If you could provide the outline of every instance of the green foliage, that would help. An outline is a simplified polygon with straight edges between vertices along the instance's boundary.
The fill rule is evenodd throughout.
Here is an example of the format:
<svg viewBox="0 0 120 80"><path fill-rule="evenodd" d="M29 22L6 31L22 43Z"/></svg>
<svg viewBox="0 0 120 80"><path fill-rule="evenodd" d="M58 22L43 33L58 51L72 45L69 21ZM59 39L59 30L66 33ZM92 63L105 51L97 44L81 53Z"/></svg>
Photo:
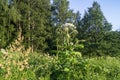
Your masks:
<svg viewBox="0 0 120 80"><path fill-rule="evenodd" d="M30 60L29 54L26 53L26 54L20 52L14 53L10 53L4 50L1 50L0 55L0 79L5 80L18 80L27 79L31 80L29 79L35 80L36 78L31 68L30 67L29 63L28 65L29 58Z"/></svg>
<svg viewBox="0 0 120 80"><path fill-rule="evenodd" d="M120 45L119 47L120 39L120 32L116 31L110 31L112 32L107 32L105 36L101 42L100 49L103 49L99 51L102 51L99 53L104 53L106 55L115 56L119 56L120 50Z"/></svg>
<svg viewBox="0 0 120 80"><path fill-rule="evenodd" d="M99 57L100 53L98 50L100 45L101 40L103 40L103 36L104 38L106 32L111 30L112 25L109 23L108 22L105 17L103 13L100 8L100 5L96 2L94 2L92 6L93 7L88 8L88 11L85 12L84 16L79 23L79 25L78 29L79 35L78 37L81 39L87 40L86 41L84 45L85 45L85 50L84 48L83 54L91 56L98 55Z"/></svg>
<svg viewBox="0 0 120 80"><path fill-rule="evenodd" d="M31 59L29 60L29 64L30 64L33 71L35 75L37 80L50 80L50 75L52 72L52 67L55 65L56 61L55 57L51 57L51 56L44 54L46 55L42 54L34 53L36 55L31 54Z"/></svg>
<svg viewBox="0 0 120 80"><path fill-rule="evenodd" d="M114 57L102 57L98 58L93 58L89 60L91 68L90 67L91 74L92 72L91 79L96 80L96 79L101 80L107 80L105 79L114 80L119 80L120 78L120 74L119 67L120 69L119 65L119 61L120 63L119 59L118 59ZM98 79L99 78L101 79Z"/></svg>
<svg viewBox="0 0 120 80"><path fill-rule="evenodd" d="M75 26L73 24L69 23L64 23L66 24L61 25L61 27L59 27L56 29L54 34L55 34L53 42L54 42L55 46L57 49L55 50L59 51L57 50L61 51L70 50L71 51L75 50L76 47L76 50L80 48L81 47L85 47L83 46L80 44L79 45L80 42L76 37L78 33Z"/></svg>
<svg viewBox="0 0 120 80"><path fill-rule="evenodd" d="M0 48L4 48L10 44L16 37L17 35L17 31L16 33L17 29L16 22L20 20L20 15L15 6L10 4L8 4L8 0L1 0L0 3L0 32L1 30L0 39Z"/></svg>
<svg viewBox="0 0 120 80"><path fill-rule="evenodd" d="M72 23L74 21L75 15L73 12L73 10L69 9L69 1L67 0L53 0L53 4L51 5L52 19L51 17L53 26L56 26L54 25L59 26L60 26L65 23L70 22Z"/></svg>
<svg viewBox="0 0 120 80"><path fill-rule="evenodd" d="M50 15L51 17L50 8L50 0L31 0L33 1L29 0L25 1L23 0L17 1L19 0L15 0L11 2L11 6L12 5L14 6L8 11L12 13L12 18L19 17L20 17L19 21L17 23L16 20L17 19L12 19L15 23L15 25L18 27L16 28L19 33L21 31L20 35L24 37L23 43L26 48L29 47L33 48L32 49L32 51L38 51L43 50L45 51L48 47L48 43L47 45L49 38L50 40L51 34L50 29L51 31L50 22ZM17 17L16 15L17 12ZM19 11L19 15L18 13Z"/></svg>
<svg viewBox="0 0 120 80"><path fill-rule="evenodd" d="M33 80L70 80L119 80L120 78L120 59L115 57L108 57L110 56L104 57L84 58L82 57L80 52L70 51L67 50L63 52L61 51L58 57L56 56L49 56L48 54L36 53L27 54L16 52L18 53L10 53L4 54L4 51L0 52L0 79L5 80L20 80L24 79ZM22 67L23 65L24 67L24 68Z"/></svg>
<svg viewBox="0 0 120 80"><path fill-rule="evenodd" d="M6 51L5 52L1 49L0 56L0 79L3 80L60 80L120 80L120 58L116 58L120 56L120 32L116 31L110 31L112 26L106 19L101 10L100 5L96 2L93 3L92 7L88 8L88 11L86 11L84 17L81 19L79 12L75 13L69 7L69 1L65 0L53 0L53 2L51 5L50 0L0 0L0 48L6 48L12 41L16 39L17 36L23 37L23 41L21 41L25 46L25 48L30 47L33 53L27 54L29 53L15 52L11 53ZM99 56L99 57L92 57L95 55ZM52 53L56 55L48 55ZM45 51L47 53L41 53ZM112 56L112 57L106 56L108 55ZM113 56L118 56L114 58ZM100 56L104 56L105 57L100 57ZM84 57L84 55L88 55ZM88 57L90 58L85 58Z"/></svg>
<svg viewBox="0 0 120 80"><path fill-rule="evenodd" d="M50 0L26 0L28 1L20 0L1 0L0 3L0 48L5 48L11 44L18 36L23 38L23 40L21 44L25 46L25 48L26 48L30 47L32 52L35 51L39 52L43 51L44 52L50 52L56 50L64 51L65 49L70 50L74 48L75 51L81 51L83 55L96 56L100 56L105 54L112 55L116 53L118 56L119 50L119 46L118 47L117 43L119 44L119 40L118 42L117 38L114 44L106 38L116 34L117 33L111 33L111 35L107 33L111 30L112 26L106 19L101 9L100 10L100 5L96 2L93 3L92 7L88 8L88 11L86 11L82 19L80 13L81 12L74 13L73 10L69 9L69 1L65 0L53 0L53 3L50 3ZM68 27L63 27L67 22L76 26L76 29ZM80 40L85 40L84 45L85 46L82 46ZM82 50L78 48L80 47L84 47L84 49ZM111 47L115 44L117 46L113 47ZM112 48L111 50L109 49Z"/></svg>
<svg viewBox="0 0 120 80"><path fill-rule="evenodd" d="M76 78L80 76L78 75L77 72L79 69L78 65L79 67L80 64L79 63L81 60L81 53L77 52L70 51L72 52L68 51L63 52L59 53L59 57L58 58L57 63L54 67L54 69L51 75L51 80L57 80L55 79L60 80L62 79L63 80L78 79ZM75 76L74 74L75 72Z"/></svg>

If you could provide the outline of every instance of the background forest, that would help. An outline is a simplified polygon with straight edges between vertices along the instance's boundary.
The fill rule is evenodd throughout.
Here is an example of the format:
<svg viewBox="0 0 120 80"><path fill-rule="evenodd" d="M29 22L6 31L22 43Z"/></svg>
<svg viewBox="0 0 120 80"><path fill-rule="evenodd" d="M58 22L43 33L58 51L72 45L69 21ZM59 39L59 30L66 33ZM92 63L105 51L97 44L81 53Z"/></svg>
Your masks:
<svg viewBox="0 0 120 80"><path fill-rule="evenodd" d="M98 2L93 2L92 7L89 7L85 12L84 16L82 18L79 11L75 12L69 8L69 1L65 0L52 0L52 2L49 0L0 0L0 50L1 48L0 55L0 80L120 80L120 58L119 60L120 54L120 30L112 31L112 24L108 22L103 13Z"/></svg>

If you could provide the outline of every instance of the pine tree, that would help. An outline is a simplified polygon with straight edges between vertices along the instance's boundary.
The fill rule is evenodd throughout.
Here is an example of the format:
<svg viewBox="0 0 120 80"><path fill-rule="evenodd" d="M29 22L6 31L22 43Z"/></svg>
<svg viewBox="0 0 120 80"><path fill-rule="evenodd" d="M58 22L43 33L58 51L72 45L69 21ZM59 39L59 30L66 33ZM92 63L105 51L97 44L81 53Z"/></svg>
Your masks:
<svg viewBox="0 0 120 80"><path fill-rule="evenodd" d="M0 47L3 47L4 48L12 42L15 38L17 34L16 33L16 25L14 24L16 24L19 19L20 21L20 16L16 9L14 5L12 5L11 0L1 0L0 3L0 12L1 10L0 14L0 18L1 22L0 20L0 25L1 37L0 35L1 39L1 46Z"/></svg>
<svg viewBox="0 0 120 80"><path fill-rule="evenodd" d="M6 37L5 36L6 30L5 25L6 27L6 16L5 18L6 14L7 10L8 12L8 7L6 1L2 0L0 2L0 48L5 47L6 43Z"/></svg>
<svg viewBox="0 0 120 80"><path fill-rule="evenodd" d="M111 32L106 32L106 34L102 41L101 40L100 49L101 49L100 52L103 53L105 54L103 55L117 56L119 56L120 50L120 45L119 47L120 41L120 32L118 31L109 31Z"/></svg>
<svg viewBox="0 0 120 80"><path fill-rule="evenodd" d="M57 49L62 50L64 44L63 43L63 36L65 36L66 35L62 29L61 28L62 25L66 23L74 23L75 21L75 13L73 13L73 10L69 9L69 1L65 0L53 0L53 3L51 5L51 13L52 11L51 18L51 22L52 24L51 25L53 26L53 30L52 35L53 36L51 41L52 41L51 49L56 50Z"/></svg>
<svg viewBox="0 0 120 80"><path fill-rule="evenodd" d="M94 2L92 6L93 7L88 8L88 11L86 11L84 16L80 23L81 24L80 29L80 31L79 31L81 35L80 36L82 37L79 37L86 40L86 49L88 49L88 52L85 53L89 53L98 54L100 53L97 51L99 46L99 42L101 41L105 34L105 32L111 30L111 24L107 22L107 21L104 15L103 14L103 13L100 8L100 5L96 2Z"/></svg>
<svg viewBox="0 0 120 80"><path fill-rule="evenodd" d="M43 0L45 1L41 0L36 0L33 2L35 2L33 6L32 4L34 3L31 3L32 7L31 5L32 9L32 13L30 13L34 16L31 17L32 24L31 24L33 32L32 30L33 33L32 34L32 41L33 43L31 44L35 44L34 47L34 49L40 50L44 50L48 48L48 42L51 35L51 31L50 20L51 13L50 12L50 0ZM36 6L37 4L37 8Z"/></svg>
<svg viewBox="0 0 120 80"><path fill-rule="evenodd" d="M20 24L19 24L22 29L22 34L24 37L24 42L23 42L26 47L31 47L33 52L34 49L35 51L44 50L48 48L47 41L50 35L49 36L50 30L50 1L48 0L26 0L28 1L22 0L16 0L17 6L17 8L22 16L21 19Z"/></svg>
<svg viewBox="0 0 120 80"><path fill-rule="evenodd" d="M52 14L52 20L54 25L59 26L60 26L65 23L69 22L73 22L74 20L75 13L74 15L73 10L69 9L69 1L65 0L53 0L53 3L51 8Z"/></svg>

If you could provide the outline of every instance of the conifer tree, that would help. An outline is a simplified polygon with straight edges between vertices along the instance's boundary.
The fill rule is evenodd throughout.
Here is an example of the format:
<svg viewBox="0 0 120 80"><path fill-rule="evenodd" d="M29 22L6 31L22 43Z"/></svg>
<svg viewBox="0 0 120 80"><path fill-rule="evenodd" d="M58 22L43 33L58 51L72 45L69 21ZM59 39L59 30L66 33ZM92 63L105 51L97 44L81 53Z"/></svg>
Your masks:
<svg viewBox="0 0 120 80"><path fill-rule="evenodd" d="M65 23L69 22L73 22L74 20L75 13L74 15L73 10L69 9L69 1L65 0L53 0L53 3L51 8L52 14L52 20L54 25L59 26L60 26Z"/></svg>
<svg viewBox="0 0 120 80"><path fill-rule="evenodd" d="M61 30L61 26L66 23L74 23L75 19L75 13L73 13L73 10L69 9L69 1L65 0L53 0L53 3L51 5L51 13L52 11L51 18L51 23L53 24L51 24L53 27L53 33L52 31L53 35L52 42L52 47L51 45L52 49L56 49L58 46L62 48L63 43L62 39L63 41L62 37L63 38L62 36L64 36L64 32Z"/></svg>
<svg viewBox="0 0 120 80"><path fill-rule="evenodd" d="M1 0L0 3L0 12L1 10L0 15L0 25L1 37L0 35L1 43L0 41L1 46L0 47L4 47L4 48L8 45L15 39L17 34L16 31L16 25L14 24L16 24L19 19L20 21L20 15L15 7L11 2L11 0Z"/></svg>
<svg viewBox="0 0 120 80"><path fill-rule="evenodd" d="M20 25L22 29L22 34L24 37L24 42L23 42L26 47L31 47L33 52L34 49L35 51L42 50L46 50L44 49L48 48L47 43L48 37L49 39L50 27L50 20L49 22L50 18L50 0L25 0L27 1L23 0L16 0L17 6L17 8L22 16L21 18Z"/></svg>
<svg viewBox="0 0 120 80"><path fill-rule="evenodd" d="M0 3L0 48L4 47L6 44L6 39L5 35L7 31L6 30L5 25L6 27L6 15L8 14L6 14L8 10L8 6L6 2L7 1L1 0Z"/></svg>
<svg viewBox="0 0 120 80"><path fill-rule="evenodd" d="M98 50L97 52L99 46L99 42L103 39L104 36L106 31L110 31L112 26L110 25L112 24L108 23L104 15L103 14L103 13L100 8L100 5L96 2L94 2L92 6L93 7L88 8L88 11L86 11L84 17L82 19L80 24L81 24L79 32L81 35L79 35L81 39L85 39L86 41L86 45L85 45L88 50L89 51L85 53L88 53L99 54ZM84 50L86 51L88 51L86 50ZM96 53L93 53L94 52Z"/></svg>

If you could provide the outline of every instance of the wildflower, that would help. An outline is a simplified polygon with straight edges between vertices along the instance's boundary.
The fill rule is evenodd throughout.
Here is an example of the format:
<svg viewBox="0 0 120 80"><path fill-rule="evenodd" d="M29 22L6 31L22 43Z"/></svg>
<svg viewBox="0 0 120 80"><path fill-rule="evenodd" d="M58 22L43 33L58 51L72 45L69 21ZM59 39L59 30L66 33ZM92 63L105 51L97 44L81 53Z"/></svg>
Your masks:
<svg viewBox="0 0 120 80"><path fill-rule="evenodd" d="M12 55L8 55L10 56L8 57L12 59L14 57Z"/></svg>
<svg viewBox="0 0 120 80"><path fill-rule="evenodd" d="M7 55L8 54L5 49L1 49L1 52L5 55Z"/></svg>
<svg viewBox="0 0 120 80"><path fill-rule="evenodd" d="M0 68L1 67L4 65L0 64Z"/></svg>
<svg viewBox="0 0 120 80"><path fill-rule="evenodd" d="M27 60L24 60L24 64L27 65L28 65L28 64Z"/></svg>
<svg viewBox="0 0 120 80"><path fill-rule="evenodd" d="M13 65L16 65L16 61L14 60L12 61Z"/></svg>
<svg viewBox="0 0 120 80"><path fill-rule="evenodd" d="M62 25L62 27L66 27L77 28L71 23L66 23Z"/></svg>
<svg viewBox="0 0 120 80"><path fill-rule="evenodd" d="M21 66L22 64L22 62L18 62L18 64L16 65Z"/></svg>
<svg viewBox="0 0 120 80"><path fill-rule="evenodd" d="M7 61L7 63L5 64L10 65L11 63L11 61Z"/></svg>
<svg viewBox="0 0 120 80"><path fill-rule="evenodd" d="M73 42L70 42L70 45L73 45Z"/></svg>
<svg viewBox="0 0 120 80"><path fill-rule="evenodd" d="M23 71L25 67L22 65L19 70L22 71Z"/></svg>
<svg viewBox="0 0 120 80"><path fill-rule="evenodd" d="M71 23L66 23L61 26L63 29L63 30L68 31L70 29L76 29L76 27Z"/></svg>
<svg viewBox="0 0 120 80"><path fill-rule="evenodd" d="M9 66L7 69L8 72L11 70Z"/></svg>
<svg viewBox="0 0 120 80"><path fill-rule="evenodd" d="M30 53L25 53L24 55L26 58L29 54Z"/></svg>
<svg viewBox="0 0 120 80"><path fill-rule="evenodd" d="M2 65L1 68L4 69L6 68Z"/></svg>

